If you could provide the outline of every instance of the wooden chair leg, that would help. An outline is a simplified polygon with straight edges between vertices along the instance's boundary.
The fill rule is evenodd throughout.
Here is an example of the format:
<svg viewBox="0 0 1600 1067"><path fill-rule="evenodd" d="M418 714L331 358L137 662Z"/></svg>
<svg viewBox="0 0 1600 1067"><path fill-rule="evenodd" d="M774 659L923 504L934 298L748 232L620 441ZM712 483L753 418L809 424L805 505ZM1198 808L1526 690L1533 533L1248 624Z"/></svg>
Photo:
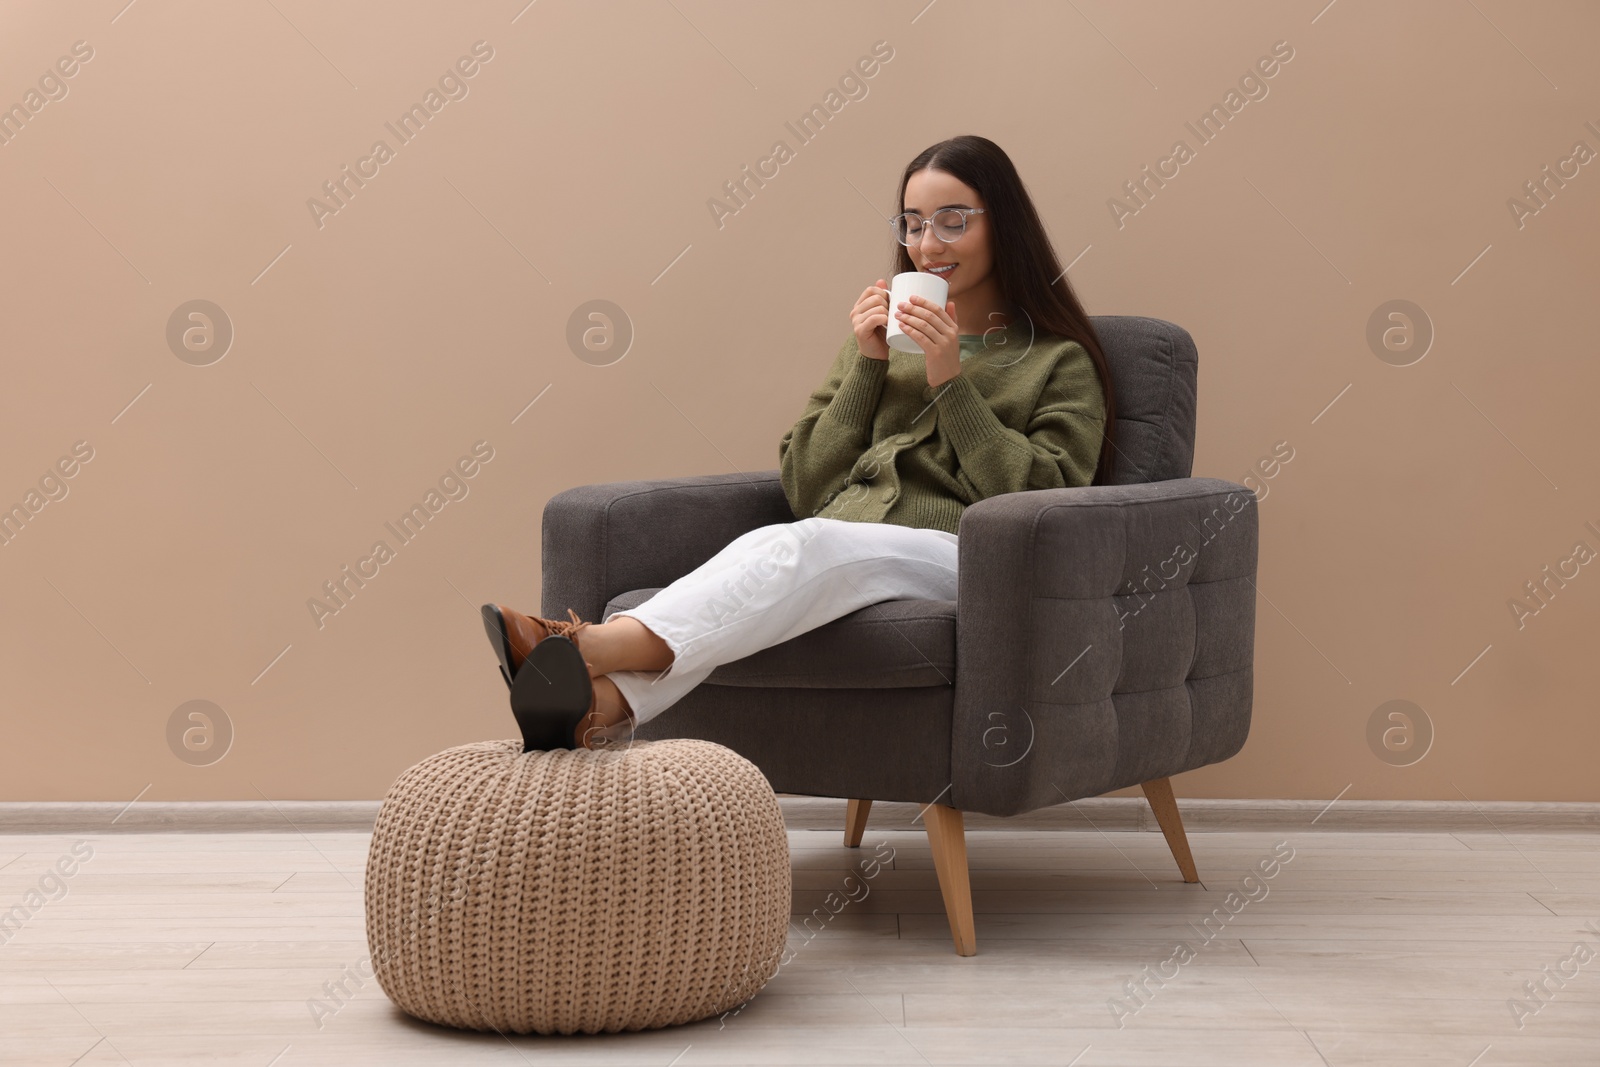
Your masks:
<svg viewBox="0 0 1600 1067"><path fill-rule="evenodd" d="M950 806L934 804L927 808L924 817L941 892L957 953L961 956L971 956L976 954L975 929L962 812Z"/></svg>
<svg viewBox="0 0 1600 1067"><path fill-rule="evenodd" d="M1174 796L1169 777L1143 782L1141 787L1148 800L1186 883L1197 883L1199 879L1194 861Z"/></svg>
<svg viewBox="0 0 1600 1067"><path fill-rule="evenodd" d="M844 841L846 847L854 848L859 847L866 827L872 802L870 799L849 799L848 804Z"/></svg>

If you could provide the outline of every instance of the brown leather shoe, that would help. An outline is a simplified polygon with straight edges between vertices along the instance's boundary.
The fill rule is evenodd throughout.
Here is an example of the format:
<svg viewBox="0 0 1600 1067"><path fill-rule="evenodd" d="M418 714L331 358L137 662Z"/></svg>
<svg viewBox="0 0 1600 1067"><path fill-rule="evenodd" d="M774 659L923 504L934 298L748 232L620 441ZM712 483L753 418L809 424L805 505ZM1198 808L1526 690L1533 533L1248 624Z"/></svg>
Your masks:
<svg viewBox="0 0 1600 1067"><path fill-rule="evenodd" d="M571 638L553 634L534 645L516 677L510 693L511 709L522 733L525 752L579 748L582 739L576 735L580 724L596 710L597 693L583 657Z"/></svg>
<svg viewBox="0 0 1600 1067"><path fill-rule="evenodd" d="M575 633L590 625L569 608L570 620L549 619L526 615L499 604L485 604L480 610L488 636L499 660L502 675L510 688L520 667L537 644L553 634L571 639Z"/></svg>

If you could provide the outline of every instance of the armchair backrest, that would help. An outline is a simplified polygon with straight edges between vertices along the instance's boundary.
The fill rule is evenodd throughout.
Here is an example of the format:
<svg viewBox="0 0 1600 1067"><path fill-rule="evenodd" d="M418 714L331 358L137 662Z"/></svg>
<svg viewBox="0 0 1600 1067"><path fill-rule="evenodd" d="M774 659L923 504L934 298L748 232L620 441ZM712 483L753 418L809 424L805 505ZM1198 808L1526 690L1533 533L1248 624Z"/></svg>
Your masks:
<svg viewBox="0 0 1600 1067"><path fill-rule="evenodd" d="M1197 384L1197 352L1190 334L1177 324L1150 317L1097 315L1090 316L1110 369L1117 412L1111 484L1133 484L1191 477L1195 435Z"/></svg>

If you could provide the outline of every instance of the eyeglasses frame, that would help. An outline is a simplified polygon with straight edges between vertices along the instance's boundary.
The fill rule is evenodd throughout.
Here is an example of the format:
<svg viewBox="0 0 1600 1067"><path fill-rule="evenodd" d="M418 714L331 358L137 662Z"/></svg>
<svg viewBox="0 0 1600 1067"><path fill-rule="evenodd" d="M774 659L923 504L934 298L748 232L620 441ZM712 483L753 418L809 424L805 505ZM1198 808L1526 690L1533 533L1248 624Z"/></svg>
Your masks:
<svg viewBox="0 0 1600 1067"><path fill-rule="evenodd" d="M961 238L965 233L967 225L967 220L970 215L985 213L986 209L957 208L952 207L940 209L935 215L948 211L954 211L962 216L962 227L960 233L948 241L940 240L944 243L951 243ZM931 223L932 219L926 218L915 212L907 211L894 216L889 220L889 224L898 241L905 247L911 247L910 241L900 238L898 231L898 222L902 217L909 216L917 218L919 222L926 225Z"/></svg>

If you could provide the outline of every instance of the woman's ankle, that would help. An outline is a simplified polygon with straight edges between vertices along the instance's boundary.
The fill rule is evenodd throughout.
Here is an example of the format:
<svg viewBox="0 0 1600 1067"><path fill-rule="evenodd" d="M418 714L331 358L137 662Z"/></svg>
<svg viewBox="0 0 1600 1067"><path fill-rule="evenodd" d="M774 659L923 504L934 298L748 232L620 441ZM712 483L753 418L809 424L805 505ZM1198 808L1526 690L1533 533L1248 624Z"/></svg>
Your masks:
<svg viewBox="0 0 1600 1067"><path fill-rule="evenodd" d="M601 677L606 671L599 669L593 661L593 646L597 643L589 636L595 627L591 625L573 633L568 636L583 657L591 679Z"/></svg>
<svg viewBox="0 0 1600 1067"><path fill-rule="evenodd" d="M665 641L630 616L621 616L600 624L593 624L574 634L573 639L588 665L591 678L597 678L618 670L658 671L666 670L675 657Z"/></svg>
<svg viewBox="0 0 1600 1067"><path fill-rule="evenodd" d="M602 676L594 680L595 708L580 724L578 730L579 742L583 747L592 749L623 743L630 739L636 723L633 713L619 687L608 677Z"/></svg>

